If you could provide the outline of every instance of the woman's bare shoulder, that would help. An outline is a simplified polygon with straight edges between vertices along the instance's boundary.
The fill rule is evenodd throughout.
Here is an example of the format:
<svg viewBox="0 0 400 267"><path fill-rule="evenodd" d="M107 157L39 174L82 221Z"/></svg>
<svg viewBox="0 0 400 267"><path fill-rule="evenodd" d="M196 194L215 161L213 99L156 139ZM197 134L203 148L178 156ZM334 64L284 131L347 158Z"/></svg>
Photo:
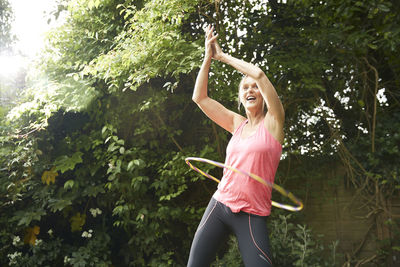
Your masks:
<svg viewBox="0 0 400 267"><path fill-rule="evenodd" d="M264 125L265 127L272 136L281 144L283 144L284 137L283 124L284 123L279 122L276 118L269 113L267 112L264 119Z"/></svg>

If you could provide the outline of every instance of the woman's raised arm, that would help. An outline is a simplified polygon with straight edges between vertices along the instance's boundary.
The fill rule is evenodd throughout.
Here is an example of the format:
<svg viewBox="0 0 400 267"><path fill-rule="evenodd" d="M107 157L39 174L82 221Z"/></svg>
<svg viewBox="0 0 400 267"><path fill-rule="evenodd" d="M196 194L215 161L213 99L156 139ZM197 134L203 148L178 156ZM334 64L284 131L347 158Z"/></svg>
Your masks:
<svg viewBox="0 0 400 267"><path fill-rule="evenodd" d="M226 130L232 133L239 125L245 118L242 116L226 108L221 104L208 96L208 79L209 71L214 51L213 47L216 43L217 35L213 34L214 27L208 26L205 31L206 31L205 51L205 56L201 67L197 77L193 93L192 99L208 117L220 126Z"/></svg>
<svg viewBox="0 0 400 267"><path fill-rule="evenodd" d="M268 78L262 70L258 67L252 64L236 58L224 53L221 49L216 41L214 41L213 48L214 48L213 57L218 60L225 63L230 65L245 75L249 76L255 80L260 91L263 97L267 104L268 110L269 115L273 116L277 123L283 126L284 120L284 111L283 106L274 87Z"/></svg>

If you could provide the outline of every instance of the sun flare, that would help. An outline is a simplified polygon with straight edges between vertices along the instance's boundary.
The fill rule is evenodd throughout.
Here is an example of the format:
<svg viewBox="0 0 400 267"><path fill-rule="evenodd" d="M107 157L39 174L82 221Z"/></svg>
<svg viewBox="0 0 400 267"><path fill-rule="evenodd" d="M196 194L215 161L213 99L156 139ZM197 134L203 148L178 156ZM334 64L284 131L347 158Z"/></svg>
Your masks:
<svg viewBox="0 0 400 267"><path fill-rule="evenodd" d="M7 78L14 75L20 70L22 69L25 64L24 59L20 56L16 56L0 55L0 76Z"/></svg>

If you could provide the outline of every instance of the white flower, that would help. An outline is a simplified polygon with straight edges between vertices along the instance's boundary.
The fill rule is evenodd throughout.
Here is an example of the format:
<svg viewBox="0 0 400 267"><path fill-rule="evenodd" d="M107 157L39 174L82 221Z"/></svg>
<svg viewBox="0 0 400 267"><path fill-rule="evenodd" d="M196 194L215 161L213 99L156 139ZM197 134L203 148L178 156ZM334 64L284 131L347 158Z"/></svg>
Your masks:
<svg viewBox="0 0 400 267"><path fill-rule="evenodd" d="M18 236L14 236L13 241L13 245L16 246L17 246L20 241L20 237Z"/></svg>
<svg viewBox="0 0 400 267"><path fill-rule="evenodd" d="M9 259L9 263L10 267L12 265L17 265L17 258L23 255L22 254L21 252L15 252L12 254L8 254L7 256Z"/></svg>
<svg viewBox="0 0 400 267"><path fill-rule="evenodd" d="M93 235L92 236L93 230L91 229L90 228L88 232L84 231L82 234L82 237L91 238Z"/></svg>
<svg viewBox="0 0 400 267"><path fill-rule="evenodd" d="M91 207L90 212L94 218L95 217L98 215L102 214L102 211L98 208L94 209L92 208Z"/></svg>
<svg viewBox="0 0 400 267"><path fill-rule="evenodd" d="M52 236L53 232L52 228L51 230L50 228L47 233L51 236Z"/></svg>
<svg viewBox="0 0 400 267"><path fill-rule="evenodd" d="M87 238L91 238L92 236L93 231L94 230L90 229L87 231L89 232L85 231L82 233L82 237Z"/></svg>
<svg viewBox="0 0 400 267"><path fill-rule="evenodd" d="M71 259L67 256L65 256L64 259L64 264L65 264L69 263Z"/></svg>
<svg viewBox="0 0 400 267"><path fill-rule="evenodd" d="M35 241L35 245L37 245L37 246L41 244L43 241L40 239L36 239Z"/></svg>

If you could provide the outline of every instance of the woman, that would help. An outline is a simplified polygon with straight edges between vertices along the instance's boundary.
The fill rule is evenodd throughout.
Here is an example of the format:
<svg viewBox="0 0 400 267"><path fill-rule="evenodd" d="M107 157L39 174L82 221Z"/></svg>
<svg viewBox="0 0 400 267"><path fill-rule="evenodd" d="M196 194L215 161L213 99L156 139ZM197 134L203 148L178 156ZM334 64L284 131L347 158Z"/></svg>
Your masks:
<svg viewBox="0 0 400 267"><path fill-rule="evenodd" d="M214 28L209 25L206 29L205 57L197 78L193 94L193 100L209 118L233 135L227 147L226 164L247 172L251 172L272 182L281 156L283 138L284 110L281 102L273 86L261 69L254 65L233 57L223 52L217 42L217 35L213 34ZM202 267L210 265L214 258L219 245L232 231L238 239L239 249L245 266L255 267L260 266L272 266L266 221L271 209L271 189L252 179L228 170L224 169L223 177L205 212L196 232L191 249L188 263L189 267L198 266ZM240 84L239 93L239 101L244 106L246 113L246 118L226 108L216 101L208 97L207 93L208 75L212 59L218 60L230 65L245 75ZM268 110L264 112L265 103Z"/></svg>

